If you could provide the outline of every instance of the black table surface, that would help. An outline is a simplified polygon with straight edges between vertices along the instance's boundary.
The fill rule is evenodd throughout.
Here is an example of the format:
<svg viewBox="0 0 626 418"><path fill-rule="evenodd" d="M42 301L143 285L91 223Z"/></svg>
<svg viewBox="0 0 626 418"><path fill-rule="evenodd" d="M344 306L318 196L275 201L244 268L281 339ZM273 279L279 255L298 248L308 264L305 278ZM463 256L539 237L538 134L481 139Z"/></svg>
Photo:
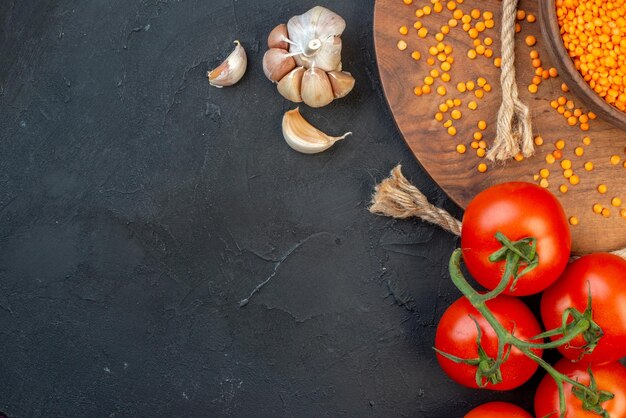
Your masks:
<svg viewBox="0 0 626 418"><path fill-rule="evenodd" d="M363 416L459 417L477 404L494 399L508 400L529 408L538 376L520 389L506 393L466 389L451 382L439 369L432 348L438 317L459 295L448 278L447 261L458 240L433 226L414 220L398 221L371 215L367 210L373 187L397 163L430 200L461 217L461 212L417 164L395 127L378 79L372 37L373 1L320 1L347 19L342 66L357 79L352 94L322 109L301 108L305 118L329 133L355 132L328 152L312 156L295 153L283 141L279 124L285 111L296 106L284 100L261 72L267 33L277 24L316 5L317 1L187 0L3 0L0 7L0 410L11 417L200 417L210 416L309 417ZM210 88L205 74L231 51L238 38L248 51L248 72L234 88ZM257 285L270 280L243 308L239 304Z"/></svg>

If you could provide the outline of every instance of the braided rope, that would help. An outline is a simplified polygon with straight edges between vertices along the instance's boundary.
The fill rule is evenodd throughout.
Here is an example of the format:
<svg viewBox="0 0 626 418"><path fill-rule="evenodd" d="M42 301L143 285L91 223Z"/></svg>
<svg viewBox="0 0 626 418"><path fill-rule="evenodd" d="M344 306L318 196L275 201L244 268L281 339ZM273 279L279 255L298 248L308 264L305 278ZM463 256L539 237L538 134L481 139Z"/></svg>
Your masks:
<svg viewBox="0 0 626 418"><path fill-rule="evenodd" d="M521 151L526 158L534 154L534 147L532 135L532 123L529 109L519 98L519 93L516 81L515 60L515 24L517 8L517 0L503 0L501 38L502 59L501 72L502 103L497 116L497 135L494 143L487 154L487 158L492 161L505 161L517 155Z"/></svg>

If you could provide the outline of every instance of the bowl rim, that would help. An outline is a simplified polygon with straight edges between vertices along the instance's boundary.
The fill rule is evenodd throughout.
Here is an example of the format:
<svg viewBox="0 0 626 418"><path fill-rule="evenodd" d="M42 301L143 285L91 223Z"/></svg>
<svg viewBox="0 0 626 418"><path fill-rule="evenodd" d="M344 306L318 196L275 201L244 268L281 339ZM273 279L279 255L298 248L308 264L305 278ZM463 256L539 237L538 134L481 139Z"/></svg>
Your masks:
<svg viewBox="0 0 626 418"><path fill-rule="evenodd" d="M594 112L601 118L619 128L626 130L626 112L621 111L607 102L593 90L585 80L582 75L576 68L565 46L561 37L560 28L556 13L556 4L555 0L539 0L539 10L540 24L543 36L546 43L548 52L551 57L561 76L565 81L570 91L580 98L587 107Z"/></svg>

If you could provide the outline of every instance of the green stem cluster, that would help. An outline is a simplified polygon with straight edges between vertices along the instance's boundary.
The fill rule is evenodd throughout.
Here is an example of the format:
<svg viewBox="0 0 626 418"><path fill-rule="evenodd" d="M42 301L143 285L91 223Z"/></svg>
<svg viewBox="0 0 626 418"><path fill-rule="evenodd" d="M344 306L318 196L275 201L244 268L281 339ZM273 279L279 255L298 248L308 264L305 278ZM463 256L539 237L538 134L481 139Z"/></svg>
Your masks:
<svg viewBox="0 0 626 418"><path fill-rule="evenodd" d="M526 258L528 267L536 263L534 254L525 253L521 254L517 251L511 251L510 242L501 235L496 238L504 245L502 254L497 253L499 260L506 259L505 272L501 281L495 289L487 293L482 294L477 292L466 280L461 270L462 251L458 249L453 252L449 264L449 269L452 280L456 286L468 300L483 316L493 329L498 339L498 350L495 360L491 359L487 363L483 357L477 372L477 381L481 386L485 385L483 378L488 382L498 381L492 376L500 376L500 365L506 361L510 347L515 347L525 355L539 364L555 380L559 393L560 417L565 417L566 411L564 387L564 383L571 383L573 393L583 401L583 407L602 416L608 417L608 413L601 407L601 403L612 397L610 393L598 390L590 370L591 382L589 386L580 383L559 372L539 356L535 354L532 350L556 348L568 343L579 335L592 332L597 338L590 349L595 345L602 334L601 329L591 320L591 303L590 299L586 312L581 314L572 308L563 315L563 324L560 328L548 331L533 338L533 340L541 340L547 336L563 335L559 339L549 342L530 342L519 339L505 328L488 308L486 302L500 295L508 286L510 282L522 275L517 273L520 267L520 258ZM440 353L455 362L477 365L478 359L460 359L445 353ZM480 329L477 344L480 350ZM569 320L570 315L574 318L573 322ZM528 271L527 267L522 274ZM530 239L527 244L532 244ZM535 252L533 247L530 252Z"/></svg>

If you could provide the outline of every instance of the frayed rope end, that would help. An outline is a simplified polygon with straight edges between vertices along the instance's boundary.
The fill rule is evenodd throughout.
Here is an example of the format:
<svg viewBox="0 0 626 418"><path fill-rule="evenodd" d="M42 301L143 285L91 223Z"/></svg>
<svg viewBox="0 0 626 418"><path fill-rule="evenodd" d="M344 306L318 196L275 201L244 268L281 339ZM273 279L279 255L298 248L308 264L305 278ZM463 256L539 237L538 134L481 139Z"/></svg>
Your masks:
<svg viewBox="0 0 626 418"><path fill-rule="evenodd" d="M436 225L460 237L462 224L448 212L429 203L425 195L416 187L411 184L402 173L400 164L391 170L390 177L385 179L376 186L369 209L370 213L401 219L415 217ZM626 260L626 248L611 252ZM571 261L577 258L573 257Z"/></svg>
<svg viewBox="0 0 626 418"><path fill-rule="evenodd" d="M369 211L375 214L402 219L412 217L416 217L439 226L444 229L458 236L461 232L461 222L455 218L448 212L429 203L425 195L417 188L410 183L402 173L401 169L401 165L397 165L391 172L389 177L376 186Z"/></svg>

